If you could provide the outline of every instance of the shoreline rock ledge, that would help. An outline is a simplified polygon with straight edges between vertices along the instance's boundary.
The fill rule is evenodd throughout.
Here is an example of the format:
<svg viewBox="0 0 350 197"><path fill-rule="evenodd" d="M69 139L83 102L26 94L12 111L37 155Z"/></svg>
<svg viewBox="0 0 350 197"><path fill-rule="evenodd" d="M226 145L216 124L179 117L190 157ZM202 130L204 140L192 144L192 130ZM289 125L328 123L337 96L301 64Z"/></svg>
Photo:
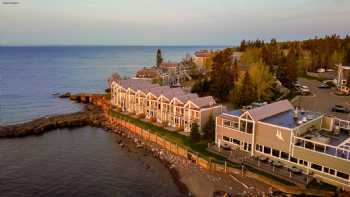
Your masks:
<svg viewBox="0 0 350 197"><path fill-rule="evenodd" d="M85 106L83 111L65 114L59 115L41 117L37 119L27 122L11 125L0 125L0 138L21 137L31 135L39 135L51 130L63 128L71 128L89 125L95 127L104 127L105 117L103 114L103 110L99 104L104 98L104 96L91 94L89 95L83 94L85 95L69 95L69 97L63 97L80 102L87 103Z"/></svg>

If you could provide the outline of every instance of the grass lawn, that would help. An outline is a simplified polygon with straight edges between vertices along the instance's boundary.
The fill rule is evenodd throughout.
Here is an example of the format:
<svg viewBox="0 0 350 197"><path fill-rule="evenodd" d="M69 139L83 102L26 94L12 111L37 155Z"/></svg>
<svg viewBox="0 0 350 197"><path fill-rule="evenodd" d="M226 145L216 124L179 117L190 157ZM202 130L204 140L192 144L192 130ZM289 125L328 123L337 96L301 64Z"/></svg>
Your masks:
<svg viewBox="0 0 350 197"><path fill-rule="evenodd" d="M208 144L208 140L202 140L198 143L195 143L191 142L190 138L173 131L170 131L161 127L156 126L151 123L145 122L139 119L134 118L127 115L125 115L115 111L111 111L112 116L125 120L138 126L152 133L156 133L157 135L161 136L170 141L184 147L189 150L195 153L208 160L211 158L214 162L217 160L221 161L225 161L225 158L221 156L212 153L206 150Z"/></svg>
<svg viewBox="0 0 350 197"><path fill-rule="evenodd" d="M201 157L216 163L220 164L224 164L225 161L228 161L225 158L219 155L212 153L207 150L208 140L202 140L198 143L191 142L190 138L173 131L170 131L152 124L152 123L142 121L142 120L131 117L115 111L111 111L111 115L120 119L122 119L134 124L135 125L165 138L166 139L183 147L195 153L200 155ZM294 185L287 180L279 178L267 173L261 171L252 167L246 166L249 171L259 174L264 176L278 181L283 184L288 185ZM227 162L227 166L240 169L242 165L235 163ZM319 185L315 183L312 186L312 188L317 188ZM334 189L327 184L328 187L324 190Z"/></svg>

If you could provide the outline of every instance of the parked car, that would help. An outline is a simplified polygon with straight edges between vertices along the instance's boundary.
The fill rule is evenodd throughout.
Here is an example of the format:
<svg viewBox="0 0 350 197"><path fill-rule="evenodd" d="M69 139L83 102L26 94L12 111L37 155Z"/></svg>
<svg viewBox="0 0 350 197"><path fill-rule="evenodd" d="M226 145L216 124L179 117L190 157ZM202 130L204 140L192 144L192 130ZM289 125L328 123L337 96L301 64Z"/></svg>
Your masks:
<svg viewBox="0 0 350 197"><path fill-rule="evenodd" d="M324 73L326 70L324 68L320 68L316 70L318 71L316 72L320 73Z"/></svg>
<svg viewBox="0 0 350 197"><path fill-rule="evenodd" d="M300 86L298 89L301 94L303 95L307 95L311 93L309 87L307 86Z"/></svg>
<svg viewBox="0 0 350 197"><path fill-rule="evenodd" d="M326 72L334 72L334 69L326 69Z"/></svg>
<svg viewBox="0 0 350 197"><path fill-rule="evenodd" d="M341 105L334 105L336 106L332 107L332 111L335 112L345 113L349 113L349 110L345 107Z"/></svg>
<svg viewBox="0 0 350 197"><path fill-rule="evenodd" d="M327 89L331 88L331 86L329 86L329 85L325 83L321 83L318 88Z"/></svg>

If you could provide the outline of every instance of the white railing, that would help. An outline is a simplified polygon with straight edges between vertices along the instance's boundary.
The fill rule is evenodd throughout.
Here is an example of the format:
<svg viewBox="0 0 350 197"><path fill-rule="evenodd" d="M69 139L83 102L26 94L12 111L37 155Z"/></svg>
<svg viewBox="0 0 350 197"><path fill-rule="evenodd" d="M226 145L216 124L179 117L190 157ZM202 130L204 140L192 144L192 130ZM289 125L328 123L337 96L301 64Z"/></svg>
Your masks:
<svg viewBox="0 0 350 197"><path fill-rule="evenodd" d="M293 146L296 147L305 148L303 149L308 150L316 152L330 156L349 161L350 159L350 150L347 150L343 148L326 144L303 138L294 136L293 139Z"/></svg>

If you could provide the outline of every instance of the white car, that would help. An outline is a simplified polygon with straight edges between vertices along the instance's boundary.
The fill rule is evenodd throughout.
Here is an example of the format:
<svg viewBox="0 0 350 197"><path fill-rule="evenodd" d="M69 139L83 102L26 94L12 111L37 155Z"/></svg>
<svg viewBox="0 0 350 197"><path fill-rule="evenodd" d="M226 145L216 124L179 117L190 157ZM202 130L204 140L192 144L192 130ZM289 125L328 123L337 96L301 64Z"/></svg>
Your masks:
<svg viewBox="0 0 350 197"><path fill-rule="evenodd" d="M309 94L310 92L310 90L308 86L303 86L299 87L300 92L303 94Z"/></svg>
<svg viewBox="0 0 350 197"><path fill-rule="evenodd" d="M316 70L318 71L316 72L320 73L324 73L326 70L324 68L320 68Z"/></svg>

